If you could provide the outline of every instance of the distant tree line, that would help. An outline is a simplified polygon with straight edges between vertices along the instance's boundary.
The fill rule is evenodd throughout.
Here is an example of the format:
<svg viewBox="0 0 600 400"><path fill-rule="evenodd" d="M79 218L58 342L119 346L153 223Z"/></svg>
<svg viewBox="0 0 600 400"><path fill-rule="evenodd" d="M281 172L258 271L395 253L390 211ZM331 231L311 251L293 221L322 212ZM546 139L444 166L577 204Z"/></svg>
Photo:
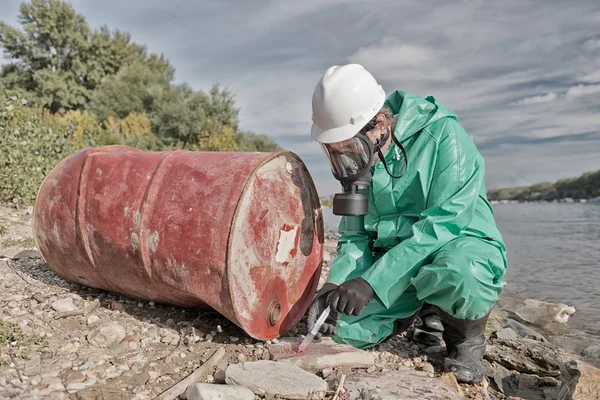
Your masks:
<svg viewBox="0 0 600 400"><path fill-rule="evenodd" d="M239 111L232 93L216 84L207 92L192 89L188 84L174 84L175 69L164 56L149 53L145 47L132 42L129 33L110 29L106 26L94 29L64 0L32 0L21 4L18 19L20 29L0 21L0 46L8 62L0 68L0 155L0 202L30 203L35 196L35 190L50 168L71 152L90 145L123 144L146 150L184 149L204 151L276 151L280 147L267 136L239 130Z"/></svg>
<svg viewBox="0 0 600 400"><path fill-rule="evenodd" d="M579 177L559 180L556 183L544 182L529 186L497 189L488 191L488 196L489 200L505 200L528 201L549 201L558 200L566 198L581 199L588 199L595 198L600 196L600 170L597 171L585 173Z"/></svg>

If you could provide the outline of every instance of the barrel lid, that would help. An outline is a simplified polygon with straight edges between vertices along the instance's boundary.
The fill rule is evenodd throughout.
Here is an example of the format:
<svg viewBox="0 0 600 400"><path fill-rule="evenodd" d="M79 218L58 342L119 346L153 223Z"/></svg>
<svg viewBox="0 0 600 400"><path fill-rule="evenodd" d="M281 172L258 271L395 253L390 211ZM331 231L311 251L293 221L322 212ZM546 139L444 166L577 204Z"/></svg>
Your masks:
<svg viewBox="0 0 600 400"><path fill-rule="evenodd" d="M323 225L320 204L314 183L304 163L293 153L284 151L276 153L256 168L249 177L239 202L232 222L228 247L227 273L232 304L239 324L251 336L261 341L277 337L293 328L305 313L315 293L320 276L323 256Z"/></svg>

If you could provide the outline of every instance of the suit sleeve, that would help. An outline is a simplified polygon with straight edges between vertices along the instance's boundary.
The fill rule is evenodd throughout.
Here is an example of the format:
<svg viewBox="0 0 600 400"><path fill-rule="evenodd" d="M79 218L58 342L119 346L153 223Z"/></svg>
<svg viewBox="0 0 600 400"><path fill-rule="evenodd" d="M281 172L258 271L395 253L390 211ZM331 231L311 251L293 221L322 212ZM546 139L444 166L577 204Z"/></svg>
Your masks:
<svg viewBox="0 0 600 400"><path fill-rule="evenodd" d="M425 265L430 256L450 241L458 237L461 233L472 221L480 189L484 183L484 169L483 162L474 144L459 124L454 119L448 119L443 125L428 194L426 208L421 213L419 219L412 227L412 236L402 241L390 250L361 275L373 288L380 301L388 308L399 298L409 285L411 278L421 266Z"/></svg>
<svg viewBox="0 0 600 400"><path fill-rule="evenodd" d="M361 276L362 273L372 266L372 254L373 238L369 232L364 229L364 217L360 216L344 216L340 223L339 230L342 235L338 241L337 254L331 266L331 270L328 279L329 282L340 284L348 280Z"/></svg>

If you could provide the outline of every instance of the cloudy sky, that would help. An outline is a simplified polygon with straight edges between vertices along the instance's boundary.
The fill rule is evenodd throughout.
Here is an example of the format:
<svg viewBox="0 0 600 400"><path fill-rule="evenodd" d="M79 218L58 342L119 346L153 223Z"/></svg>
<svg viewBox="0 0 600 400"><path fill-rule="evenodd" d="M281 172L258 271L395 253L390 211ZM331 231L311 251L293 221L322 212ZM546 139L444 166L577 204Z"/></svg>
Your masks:
<svg viewBox="0 0 600 400"><path fill-rule="evenodd" d="M136 42L146 44L150 51L165 54L176 68L176 81L185 81L199 89L207 89L217 81L236 93L242 128L270 135L283 147L296 152L309 167L321 195L334 194L338 189L318 146L310 140L311 99L314 86L329 66L354 62L362 64L374 74L388 94L396 89L409 91L422 96L432 95L456 113L486 159L488 188L520 185L578 175L586 171L600 169L600 0L561 1L549 0L458 1L340 0L237 0L117 0L72 0L72 4L94 28L103 24L130 32ZM1 0L0 20L15 24L20 0Z"/></svg>

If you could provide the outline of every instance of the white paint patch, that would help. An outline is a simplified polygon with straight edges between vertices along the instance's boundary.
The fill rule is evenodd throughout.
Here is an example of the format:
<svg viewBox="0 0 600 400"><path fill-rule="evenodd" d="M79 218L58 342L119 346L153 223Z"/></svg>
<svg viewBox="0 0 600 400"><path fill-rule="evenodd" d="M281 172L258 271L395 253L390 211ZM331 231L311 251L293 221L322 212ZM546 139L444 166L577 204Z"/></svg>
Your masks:
<svg viewBox="0 0 600 400"><path fill-rule="evenodd" d="M295 241L299 227L295 226L291 231L280 230L280 236L277 247L277 251L275 259L278 263L290 262L292 258L292 252L295 248Z"/></svg>

